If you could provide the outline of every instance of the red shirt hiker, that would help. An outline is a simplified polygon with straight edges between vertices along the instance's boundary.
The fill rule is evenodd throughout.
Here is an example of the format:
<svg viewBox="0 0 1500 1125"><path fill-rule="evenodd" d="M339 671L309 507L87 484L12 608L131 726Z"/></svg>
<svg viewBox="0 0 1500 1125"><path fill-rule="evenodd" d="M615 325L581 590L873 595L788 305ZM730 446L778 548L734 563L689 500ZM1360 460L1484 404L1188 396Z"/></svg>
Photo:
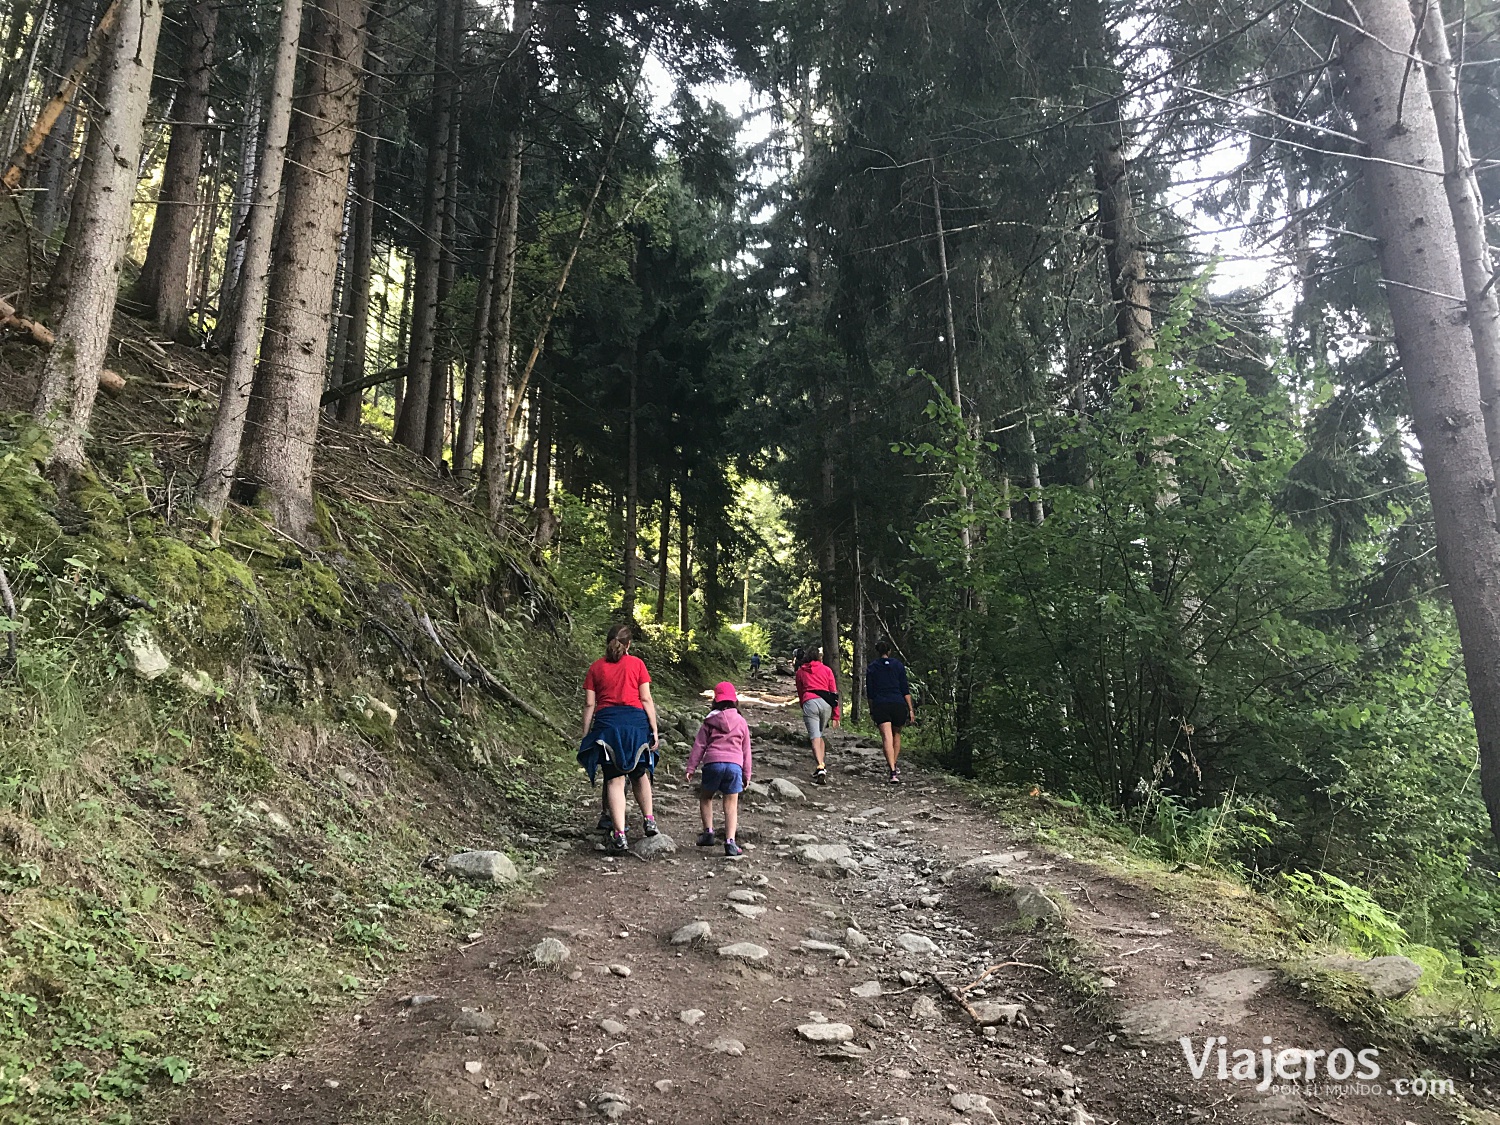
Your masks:
<svg viewBox="0 0 1500 1125"><path fill-rule="evenodd" d="M643 709L640 693L640 685L652 682L645 664L642 660L627 653L616 662L611 662L603 658L598 659L589 667L584 684L585 689L594 691L596 707L601 710L607 707L620 705Z"/></svg>

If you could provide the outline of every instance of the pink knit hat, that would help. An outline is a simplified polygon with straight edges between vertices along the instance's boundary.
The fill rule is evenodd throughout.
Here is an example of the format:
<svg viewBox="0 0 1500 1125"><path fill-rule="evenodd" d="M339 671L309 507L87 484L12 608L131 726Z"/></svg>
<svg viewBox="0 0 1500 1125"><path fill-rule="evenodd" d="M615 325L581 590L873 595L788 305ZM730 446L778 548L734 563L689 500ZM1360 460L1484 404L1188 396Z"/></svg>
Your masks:
<svg viewBox="0 0 1500 1125"><path fill-rule="evenodd" d="M737 703L738 699L735 687L731 682L725 681L717 684L714 689L714 703L729 702Z"/></svg>

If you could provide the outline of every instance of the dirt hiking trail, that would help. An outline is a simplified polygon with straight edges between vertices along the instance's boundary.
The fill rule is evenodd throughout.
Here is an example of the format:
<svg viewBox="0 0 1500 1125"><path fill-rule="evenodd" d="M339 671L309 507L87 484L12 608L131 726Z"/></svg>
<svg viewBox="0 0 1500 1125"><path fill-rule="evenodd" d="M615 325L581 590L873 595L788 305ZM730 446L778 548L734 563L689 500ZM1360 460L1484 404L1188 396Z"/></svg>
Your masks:
<svg viewBox="0 0 1500 1125"><path fill-rule="evenodd" d="M936 776L906 768L904 785L889 786L878 746L835 731L827 787L812 786L804 734L785 678L763 677L743 705L753 726L784 728L785 740L757 737L755 782L771 789L745 801L739 860L692 844L699 830L695 792L682 784L680 755L657 770L658 817L676 852L650 860L605 855L593 830L598 795L583 796L536 895L473 922L483 937L431 954L359 1011L320 1026L294 1055L200 1086L169 1118L178 1125L264 1122L279 1125L432 1122L844 1123L1063 1122L1387 1123L1457 1121L1441 1099L1395 1095L1392 1081L1422 1072L1396 1052L1380 1052L1383 1093L1256 1091L1254 1081L1218 1080L1216 1062L1195 1080L1178 1037L1224 1035L1234 1047L1360 1050L1370 1044L1301 1001L1273 968L1253 965L1200 939L1151 892L1060 855L1025 847ZM1059 929L1074 937L1067 982L1046 966ZM553 967L538 966L534 951L542 948L568 957ZM1062 914L1031 934L1022 915ZM1093 981L1100 998L1085 1000L1077 981ZM631 840L640 840L638 813L631 802Z"/></svg>

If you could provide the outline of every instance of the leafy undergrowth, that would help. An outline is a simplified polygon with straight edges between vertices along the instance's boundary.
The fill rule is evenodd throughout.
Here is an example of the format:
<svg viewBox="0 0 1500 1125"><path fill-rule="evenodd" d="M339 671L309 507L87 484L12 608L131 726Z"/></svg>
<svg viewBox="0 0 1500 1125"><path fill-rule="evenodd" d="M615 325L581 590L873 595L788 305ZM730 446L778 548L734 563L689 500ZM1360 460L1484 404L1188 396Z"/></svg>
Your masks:
<svg viewBox="0 0 1500 1125"><path fill-rule="evenodd" d="M502 847L524 872L535 866L535 837L556 821L576 774L568 738L583 664L562 599L518 527L496 537L459 491L422 473L405 454L342 429L327 432L320 456L319 546L309 550L285 539L256 510L232 509L216 542L191 506L192 467L211 373L192 353L132 340L125 320L117 350L128 388L99 408L88 476L63 498L36 472L43 445L18 412L0 418L0 556L18 600L17 660L0 673L0 1118L22 1122L147 1119L150 1095L212 1067L274 1054L329 1008L376 989L400 960L444 934L473 928L473 911L504 895L448 881L436 861L464 847ZM533 709L504 702L479 669Z"/></svg>

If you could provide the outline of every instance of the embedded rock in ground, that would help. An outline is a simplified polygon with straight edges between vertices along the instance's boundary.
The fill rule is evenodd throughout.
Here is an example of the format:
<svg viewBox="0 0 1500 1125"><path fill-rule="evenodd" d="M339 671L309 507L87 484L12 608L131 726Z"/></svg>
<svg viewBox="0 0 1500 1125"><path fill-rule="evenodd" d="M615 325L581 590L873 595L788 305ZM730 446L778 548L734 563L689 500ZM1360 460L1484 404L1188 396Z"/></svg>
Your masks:
<svg viewBox="0 0 1500 1125"><path fill-rule="evenodd" d="M737 942L719 948L717 952L720 957L756 963L766 960L770 955L769 950L762 946L747 942Z"/></svg>
<svg viewBox="0 0 1500 1125"><path fill-rule="evenodd" d="M854 986L850 990L853 995L861 999L874 999L880 997L884 991L881 984L877 979Z"/></svg>
<svg viewBox="0 0 1500 1125"><path fill-rule="evenodd" d="M387 726L394 727L398 717L397 709L381 700L374 698L367 698L365 716L372 719L377 718Z"/></svg>
<svg viewBox="0 0 1500 1125"><path fill-rule="evenodd" d="M931 939L923 935L908 932L900 935L895 939L898 947L906 952L918 954L933 954L938 952L938 947Z"/></svg>
<svg viewBox="0 0 1500 1125"><path fill-rule="evenodd" d="M768 908L761 906L752 905L735 902L729 904L733 911L741 916L752 919L757 918L766 913Z"/></svg>
<svg viewBox="0 0 1500 1125"><path fill-rule="evenodd" d="M844 938L846 945L857 948L866 946L870 944L870 938L859 930L852 927L845 930Z"/></svg>
<svg viewBox="0 0 1500 1125"><path fill-rule="evenodd" d="M474 882L502 884L514 882L519 876L515 865L505 853L491 850L477 850L464 852L449 857L444 866L448 873Z"/></svg>
<svg viewBox="0 0 1500 1125"><path fill-rule="evenodd" d="M960 870L973 871L983 875L992 875L999 874L1012 867L1019 861L1026 858L1029 853L1023 851L1011 853L1007 852L982 854L973 858L960 865Z"/></svg>
<svg viewBox="0 0 1500 1125"><path fill-rule="evenodd" d="M622 1037L627 1034L628 1029L626 1025L610 1018L606 1018L601 1021L599 1025L604 1032L612 1037Z"/></svg>
<svg viewBox="0 0 1500 1125"><path fill-rule="evenodd" d="M595 1108L600 1114L608 1120L617 1120L629 1113L632 1107L626 1096L618 1092L605 1090L596 1094L592 1100Z"/></svg>
<svg viewBox="0 0 1500 1125"><path fill-rule="evenodd" d="M819 867L835 864L840 860L852 858L850 847L842 844L810 844L796 848L795 855L798 861L809 866Z"/></svg>
<svg viewBox="0 0 1500 1125"><path fill-rule="evenodd" d="M993 1120L998 1119L989 1099L983 1095L960 1093L954 1095L950 1100L950 1106L955 1110L967 1116L974 1115L985 1117Z"/></svg>
<svg viewBox="0 0 1500 1125"><path fill-rule="evenodd" d="M760 782L751 781L745 784L744 792L758 797L764 798L770 796L770 790L767 785Z"/></svg>
<svg viewBox="0 0 1500 1125"><path fill-rule="evenodd" d="M1414 991L1420 983L1423 971L1421 966L1407 957L1396 955L1381 956L1365 960L1346 955L1329 955L1311 961L1312 967L1328 971L1353 975L1363 981L1378 999L1398 999Z"/></svg>
<svg viewBox="0 0 1500 1125"><path fill-rule="evenodd" d="M631 851L641 859L650 860L673 854L678 850L674 840L667 834L662 831L653 836L645 836L631 845Z"/></svg>
<svg viewBox="0 0 1500 1125"><path fill-rule="evenodd" d="M534 946L530 955L534 963L541 966L556 966L569 959L571 955L569 948L559 939L552 937L543 939Z"/></svg>
<svg viewBox="0 0 1500 1125"><path fill-rule="evenodd" d="M916 1021L930 1021L940 1018L940 1011L933 997L926 995L921 995L914 1002L910 1014L912 1019Z"/></svg>
<svg viewBox="0 0 1500 1125"><path fill-rule="evenodd" d="M471 1034L482 1034L495 1030L497 1020L494 1016L486 1012L463 1011L452 1025L452 1030L460 1033Z"/></svg>
<svg viewBox="0 0 1500 1125"><path fill-rule="evenodd" d="M679 1017L681 1022L690 1026L695 1026L705 1018L706 1014L703 1010L697 1009L688 1009L680 1012Z"/></svg>
<svg viewBox="0 0 1500 1125"><path fill-rule="evenodd" d="M853 1028L845 1023L810 1023L798 1026L797 1034L806 1041L817 1043L843 1043L853 1039L854 1035Z"/></svg>
<svg viewBox="0 0 1500 1125"><path fill-rule="evenodd" d="M1277 975L1269 969L1243 968L1196 979L1194 992L1189 995L1170 996L1129 1007L1119 1015L1118 1022L1123 1031L1146 1040L1175 1045L1181 1037L1202 1035L1204 1028L1212 1028L1221 1033L1243 1022L1249 1015L1249 1003L1274 983Z"/></svg>
<svg viewBox="0 0 1500 1125"><path fill-rule="evenodd" d="M712 1052L738 1057L743 1055L745 1051L744 1043L732 1038L724 1037L715 1040L709 1044L709 1048Z"/></svg>
<svg viewBox="0 0 1500 1125"><path fill-rule="evenodd" d="M711 927L707 921L698 920L686 924L677 929L670 938L670 944L677 945L684 945L699 941L707 940L711 935Z"/></svg>
<svg viewBox="0 0 1500 1125"><path fill-rule="evenodd" d="M799 948L806 952L813 953L825 953L837 959L848 959L850 955L847 949L833 943L812 939L806 939L799 942Z"/></svg>
<svg viewBox="0 0 1500 1125"><path fill-rule="evenodd" d="M780 800L789 801L800 801L805 799L805 795L799 787L787 779L781 778L775 778L770 782L768 787L770 794Z"/></svg>
<svg viewBox="0 0 1500 1125"><path fill-rule="evenodd" d="M143 631L127 634L124 640L127 658L131 669L135 674L146 680L155 680L171 668L170 661L150 631Z"/></svg>
<svg viewBox="0 0 1500 1125"><path fill-rule="evenodd" d="M976 1001L971 1004L978 1023L983 1026L1006 1025L1030 1026L1023 1005L1002 1003L987 1001Z"/></svg>
<svg viewBox="0 0 1500 1125"><path fill-rule="evenodd" d="M746 904L754 904L767 898L765 893L748 889L741 888L730 891L726 897L729 901Z"/></svg>
<svg viewBox="0 0 1500 1125"><path fill-rule="evenodd" d="M1059 922L1062 918L1061 908L1040 888L1033 886L1020 887L1013 893L1012 900L1021 921L1033 925L1039 922L1048 923Z"/></svg>

